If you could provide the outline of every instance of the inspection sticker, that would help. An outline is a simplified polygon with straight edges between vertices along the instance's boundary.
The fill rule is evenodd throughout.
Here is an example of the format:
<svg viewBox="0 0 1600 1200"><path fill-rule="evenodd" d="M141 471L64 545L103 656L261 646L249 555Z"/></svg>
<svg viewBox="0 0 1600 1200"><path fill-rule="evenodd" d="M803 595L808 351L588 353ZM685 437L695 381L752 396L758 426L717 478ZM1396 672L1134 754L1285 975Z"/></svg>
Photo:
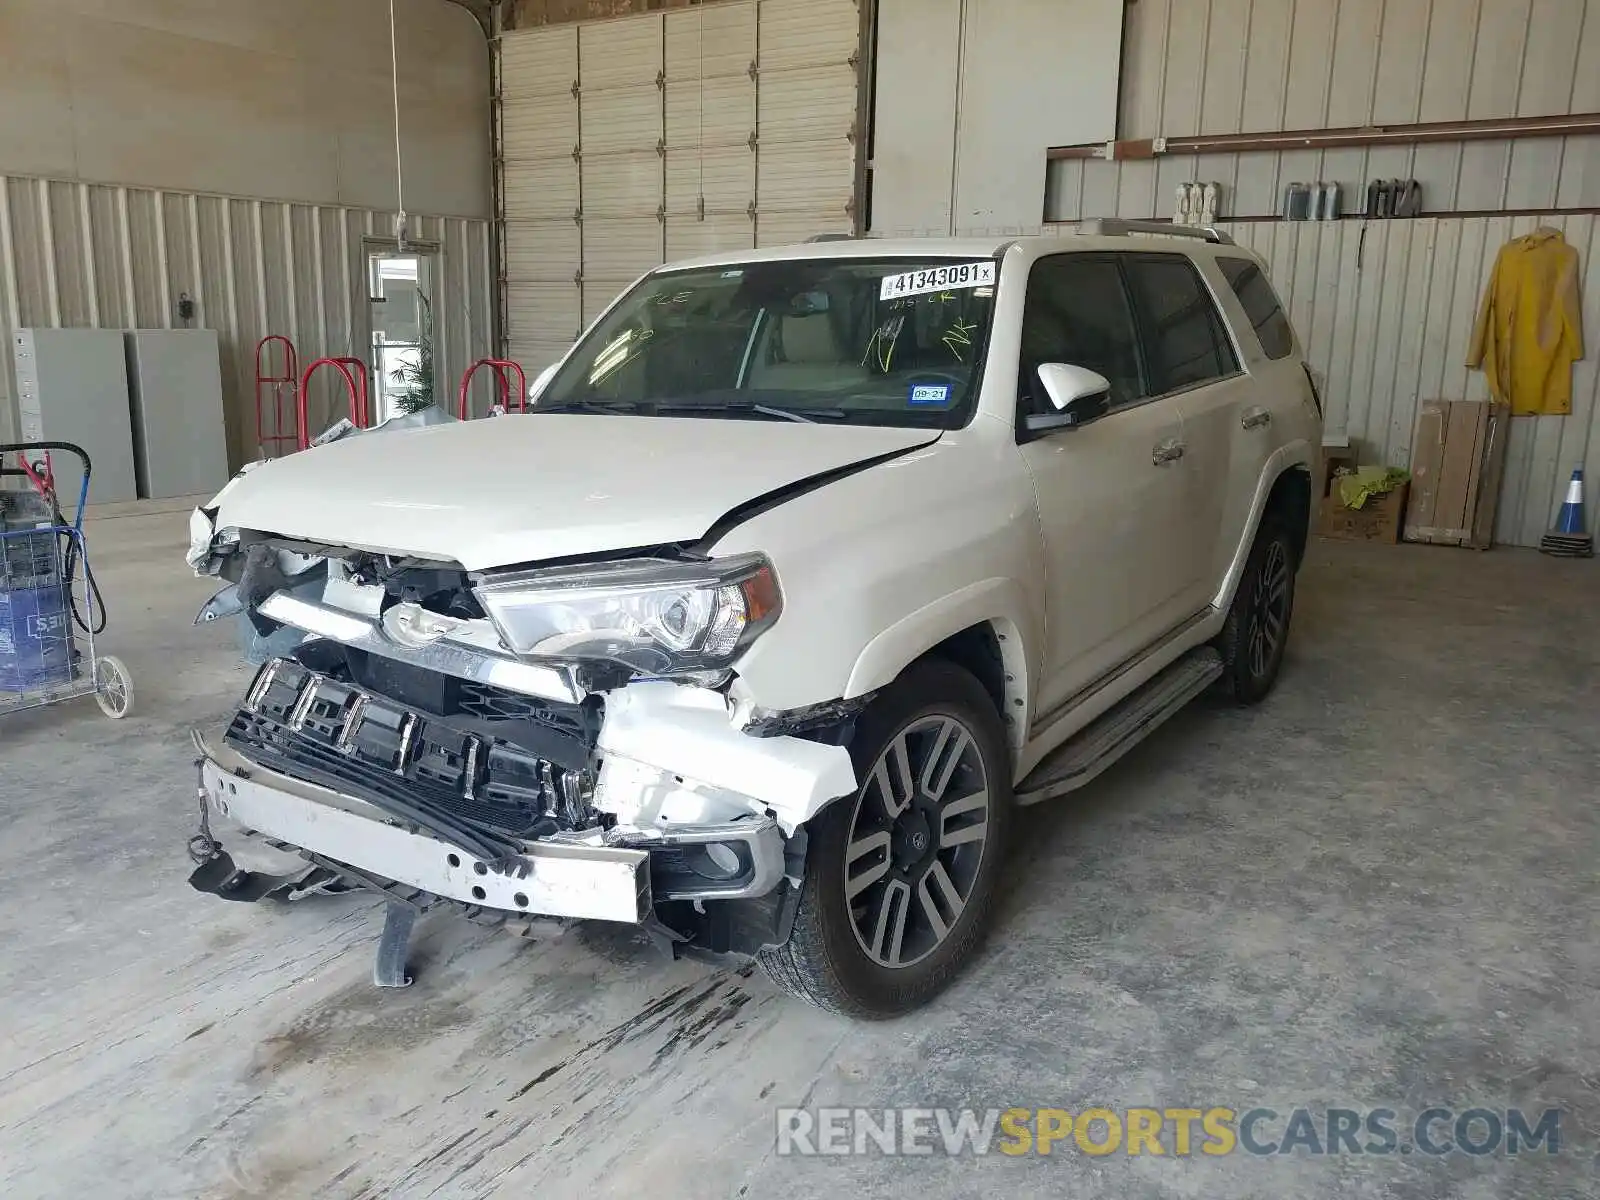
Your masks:
<svg viewBox="0 0 1600 1200"><path fill-rule="evenodd" d="M948 385L911 385L908 396L908 405L919 407L935 407L942 408L948 406L951 389Z"/></svg>
<svg viewBox="0 0 1600 1200"><path fill-rule="evenodd" d="M881 282L880 299L884 300L950 290L967 289L994 285L996 281L996 263L990 260L973 263L953 264L923 269L885 277Z"/></svg>

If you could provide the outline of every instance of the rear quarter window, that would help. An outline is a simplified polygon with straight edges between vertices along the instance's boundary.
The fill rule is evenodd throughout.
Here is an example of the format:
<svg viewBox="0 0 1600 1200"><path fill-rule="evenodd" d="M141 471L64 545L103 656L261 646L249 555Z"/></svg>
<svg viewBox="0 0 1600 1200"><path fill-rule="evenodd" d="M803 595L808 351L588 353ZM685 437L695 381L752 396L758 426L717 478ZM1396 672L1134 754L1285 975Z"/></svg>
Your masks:
<svg viewBox="0 0 1600 1200"><path fill-rule="evenodd" d="M1257 263L1251 260L1219 257L1216 261L1247 314L1267 358L1275 360L1287 357L1293 353L1293 336L1292 329L1270 282Z"/></svg>

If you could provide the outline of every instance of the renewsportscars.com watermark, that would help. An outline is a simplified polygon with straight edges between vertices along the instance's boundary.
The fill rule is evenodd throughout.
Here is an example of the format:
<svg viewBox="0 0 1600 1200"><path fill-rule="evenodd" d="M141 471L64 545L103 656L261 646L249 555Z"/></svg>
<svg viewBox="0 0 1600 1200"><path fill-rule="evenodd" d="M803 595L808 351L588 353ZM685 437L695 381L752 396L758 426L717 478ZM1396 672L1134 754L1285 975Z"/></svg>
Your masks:
<svg viewBox="0 0 1600 1200"><path fill-rule="evenodd" d="M1562 1153L1562 1111L1437 1107L1406 1113L1389 1108L1256 1108L1240 1111L1225 1107L1091 1108L1074 1111L1058 1108L961 1109L912 1107L872 1109L843 1107L781 1108L776 1112L777 1155L1050 1155L1056 1153L1145 1156L1416 1155L1439 1157L1455 1154L1475 1156Z"/></svg>

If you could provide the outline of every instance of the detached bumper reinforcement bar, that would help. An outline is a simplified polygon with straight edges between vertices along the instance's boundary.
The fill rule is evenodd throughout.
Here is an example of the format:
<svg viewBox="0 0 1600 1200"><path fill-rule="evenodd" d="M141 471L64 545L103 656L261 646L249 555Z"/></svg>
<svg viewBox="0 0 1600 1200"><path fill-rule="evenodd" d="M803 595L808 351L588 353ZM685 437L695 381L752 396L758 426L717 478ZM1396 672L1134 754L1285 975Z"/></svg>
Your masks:
<svg viewBox="0 0 1600 1200"><path fill-rule="evenodd" d="M511 913L641 923L653 913L648 851L640 849L561 843L530 843L522 856L528 868L525 875L495 873L467 851L427 835L410 832L395 825L375 806L268 771L227 750L204 747L200 779L211 813L270 838L438 896Z"/></svg>

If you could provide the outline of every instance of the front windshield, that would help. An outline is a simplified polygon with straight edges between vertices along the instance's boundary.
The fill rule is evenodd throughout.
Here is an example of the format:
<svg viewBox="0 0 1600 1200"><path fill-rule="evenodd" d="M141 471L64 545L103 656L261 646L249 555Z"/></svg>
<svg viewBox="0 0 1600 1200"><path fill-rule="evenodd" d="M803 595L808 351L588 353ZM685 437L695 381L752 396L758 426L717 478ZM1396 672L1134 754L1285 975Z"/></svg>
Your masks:
<svg viewBox="0 0 1600 1200"><path fill-rule="evenodd" d="M577 346L540 398L536 411L622 412L662 416L716 416L955 428L969 419L988 337L998 265L994 259L896 258L796 259L663 272L644 279Z"/></svg>

